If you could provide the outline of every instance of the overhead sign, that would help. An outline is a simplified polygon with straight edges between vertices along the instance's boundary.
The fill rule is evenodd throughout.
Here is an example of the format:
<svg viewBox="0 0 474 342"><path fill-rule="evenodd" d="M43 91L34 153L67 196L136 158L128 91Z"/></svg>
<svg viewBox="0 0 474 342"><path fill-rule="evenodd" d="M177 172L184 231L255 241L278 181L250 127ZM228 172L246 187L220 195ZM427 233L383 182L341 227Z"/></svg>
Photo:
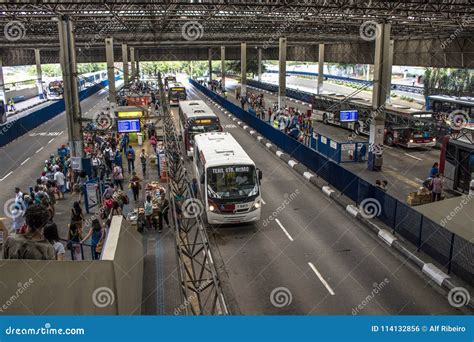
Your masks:
<svg viewBox="0 0 474 342"><path fill-rule="evenodd" d="M82 162L81 157L72 157L70 158L71 162L71 169L77 171L83 170L82 169Z"/></svg>
<svg viewBox="0 0 474 342"><path fill-rule="evenodd" d="M349 110L345 111L340 111L340 121L343 122L353 122L358 120L358 111L356 110Z"/></svg>
<svg viewBox="0 0 474 342"><path fill-rule="evenodd" d="M138 118L143 116L143 112L141 111L124 111L120 112L117 112L118 119L119 118Z"/></svg>
<svg viewBox="0 0 474 342"><path fill-rule="evenodd" d="M119 133L137 132L141 132L140 121L139 119L130 119L128 120L118 120L117 123L117 128Z"/></svg>

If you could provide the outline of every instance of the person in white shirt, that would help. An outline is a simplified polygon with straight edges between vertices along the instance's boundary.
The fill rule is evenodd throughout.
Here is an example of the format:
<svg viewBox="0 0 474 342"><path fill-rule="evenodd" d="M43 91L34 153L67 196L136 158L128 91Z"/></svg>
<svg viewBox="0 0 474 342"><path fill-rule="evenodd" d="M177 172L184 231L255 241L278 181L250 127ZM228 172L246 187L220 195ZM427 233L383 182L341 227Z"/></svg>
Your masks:
<svg viewBox="0 0 474 342"><path fill-rule="evenodd" d="M66 178L64 174L58 169L55 173L54 176L54 180L59 190L59 194L60 198L64 198L64 194L66 191Z"/></svg>

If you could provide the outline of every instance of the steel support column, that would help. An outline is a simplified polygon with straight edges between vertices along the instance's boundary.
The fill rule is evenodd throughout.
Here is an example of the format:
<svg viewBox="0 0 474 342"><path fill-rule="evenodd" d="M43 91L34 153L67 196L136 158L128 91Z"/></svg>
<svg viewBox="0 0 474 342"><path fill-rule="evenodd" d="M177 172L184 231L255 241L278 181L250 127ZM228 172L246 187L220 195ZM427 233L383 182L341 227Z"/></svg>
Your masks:
<svg viewBox="0 0 474 342"><path fill-rule="evenodd" d="M42 77L42 73L40 55L40 49L34 49L35 54L35 58L37 77L37 85L38 97L41 99L45 98L44 97Z"/></svg>
<svg viewBox="0 0 474 342"><path fill-rule="evenodd" d="M4 100L3 101L6 106L7 98L6 100L5 89L4 79L3 70L3 62L1 54L0 56L0 100Z"/></svg>
<svg viewBox="0 0 474 342"><path fill-rule="evenodd" d="M64 91L63 95L65 104L69 142L70 141L71 157L83 157L82 135L81 114L79 98L77 70L75 48L75 42L72 22L67 18L60 17L58 21L58 26L60 45L60 60L63 79L63 83Z"/></svg>
<svg viewBox="0 0 474 342"><path fill-rule="evenodd" d="M225 46L221 46L221 79L222 89L225 90L225 53Z"/></svg>
<svg viewBox="0 0 474 342"><path fill-rule="evenodd" d="M246 96L246 83L247 63L247 47L246 43L241 43L241 96Z"/></svg>
<svg viewBox="0 0 474 342"><path fill-rule="evenodd" d="M210 47L208 50L208 68L209 78L209 82L212 82L212 50Z"/></svg>
<svg viewBox="0 0 474 342"><path fill-rule="evenodd" d="M279 38L279 70L278 93L278 107L283 109L286 105L286 66L287 44L287 38Z"/></svg>
<svg viewBox="0 0 474 342"><path fill-rule="evenodd" d="M122 44L122 54L123 70L124 82L124 86L126 87L129 81L128 62L128 49L127 44Z"/></svg>
<svg viewBox="0 0 474 342"><path fill-rule="evenodd" d="M260 46L257 51L258 51L258 81L261 82L262 78L262 49Z"/></svg>
<svg viewBox="0 0 474 342"><path fill-rule="evenodd" d="M135 48L131 47L130 50L130 55L131 73L131 80L135 79L136 75L135 55Z"/></svg>
<svg viewBox="0 0 474 342"><path fill-rule="evenodd" d="M107 71L109 90L108 96L109 106L112 114L114 113L115 109L116 94L115 79L114 53L113 37L107 37L105 40L106 53Z"/></svg>
<svg viewBox="0 0 474 342"><path fill-rule="evenodd" d="M391 73L391 59L390 52L393 53L393 48L390 49L391 39L390 41L391 24L387 23L377 24L377 35L375 43L374 68L373 93L372 102L373 109L370 127L368 165L368 170L377 171L381 170L383 162L383 147L384 139L385 117L384 110L386 103L387 95L390 91Z"/></svg>
<svg viewBox="0 0 474 342"><path fill-rule="evenodd" d="M318 77L317 90L317 94L322 94L324 75L323 77L324 71L324 51L325 45L323 44L319 44L318 59Z"/></svg>

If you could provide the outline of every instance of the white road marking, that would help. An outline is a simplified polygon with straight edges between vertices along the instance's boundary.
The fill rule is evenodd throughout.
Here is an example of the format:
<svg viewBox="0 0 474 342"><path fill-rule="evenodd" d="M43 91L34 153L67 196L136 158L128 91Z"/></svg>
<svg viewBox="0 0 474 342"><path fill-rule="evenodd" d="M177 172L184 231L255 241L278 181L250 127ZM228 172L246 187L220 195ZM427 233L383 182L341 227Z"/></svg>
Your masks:
<svg viewBox="0 0 474 342"><path fill-rule="evenodd" d="M388 165L388 167L395 171L398 171L398 169L390 165Z"/></svg>
<svg viewBox="0 0 474 342"><path fill-rule="evenodd" d="M13 173L13 171L10 171L9 173L2 178L0 180L1 181L5 180L7 177Z"/></svg>
<svg viewBox="0 0 474 342"><path fill-rule="evenodd" d="M294 239L292 237L284 227L278 219L275 219L275 220L280 227L289 239L290 241L294 241Z"/></svg>
<svg viewBox="0 0 474 342"><path fill-rule="evenodd" d="M24 165L26 162L30 160L30 157L29 157L23 161L20 165Z"/></svg>
<svg viewBox="0 0 474 342"><path fill-rule="evenodd" d="M264 205L266 205L266 203L263 199L263 197L261 200Z"/></svg>
<svg viewBox="0 0 474 342"><path fill-rule="evenodd" d="M52 138L52 139L48 141L48 145L49 144L56 138Z"/></svg>
<svg viewBox="0 0 474 342"><path fill-rule="evenodd" d="M313 264L314 263L308 262L308 264L313 271L317 276L319 279L329 292L330 294L334 296L335 294L335 292L333 290Z"/></svg>
<svg viewBox="0 0 474 342"><path fill-rule="evenodd" d="M412 155L408 153L403 153L406 155L410 157L419 161L422 161L422 159Z"/></svg>
<svg viewBox="0 0 474 342"><path fill-rule="evenodd" d="M61 131L58 135L64 134L63 133L64 131Z"/></svg>
<svg viewBox="0 0 474 342"><path fill-rule="evenodd" d="M42 147L38 149L35 153L38 153L44 149L44 147Z"/></svg>
<svg viewBox="0 0 474 342"><path fill-rule="evenodd" d="M423 180L419 179L420 178L415 177L415 181L416 180L421 183L423 183Z"/></svg>

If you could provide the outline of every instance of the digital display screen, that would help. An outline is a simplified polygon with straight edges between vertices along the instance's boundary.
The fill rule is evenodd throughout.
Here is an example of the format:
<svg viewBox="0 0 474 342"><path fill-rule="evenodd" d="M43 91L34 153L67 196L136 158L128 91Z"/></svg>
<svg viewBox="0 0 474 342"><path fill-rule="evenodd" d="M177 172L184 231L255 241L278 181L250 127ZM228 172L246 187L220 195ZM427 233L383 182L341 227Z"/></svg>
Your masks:
<svg viewBox="0 0 474 342"><path fill-rule="evenodd" d="M135 118L144 116L142 111L128 111L126 112L118 112L117 115L120 118Z"/></svg>
<svg viewBox="0 0 474 342"><path fill-rule="evenodd" d="M128 120L118 120L117 123L118 132L121 133L136 132L140 132L141 130L140 120L138 119L132 119Z"/></svg>
<svg viewBox="0 0 474 342"><path fill-rule="evenodd" d="M199 119L195 120L195 123L200 124L208 124L212 122L212 120L210 119Z"/></svg>
<svg viewBox="0 0 474 342"><path fill-rule="evenodd" d="M185 88L179 87L175 87L171 88L171 91L177 91L175 92L185 91Z"/></svg>
<svg viewBox="0 0 474 342"><path fill-rule="evenodd" d="M349 110L345 111L340 111L340 121L343 122L353 122L358 120L358 111L356 110Z"/></svg>

